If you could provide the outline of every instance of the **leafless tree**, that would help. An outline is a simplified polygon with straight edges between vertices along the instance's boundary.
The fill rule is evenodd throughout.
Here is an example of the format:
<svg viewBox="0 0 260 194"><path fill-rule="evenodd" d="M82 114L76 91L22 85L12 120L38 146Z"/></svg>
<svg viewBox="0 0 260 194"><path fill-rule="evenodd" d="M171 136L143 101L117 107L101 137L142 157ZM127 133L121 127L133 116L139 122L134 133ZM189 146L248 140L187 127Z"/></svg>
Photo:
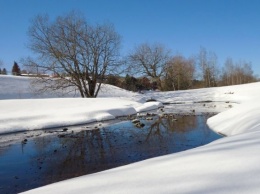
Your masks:
<svg viewBox="0 0 260 194"><path fill-rule="evenodd" d="M194 77L195 71L195 60L191 59L187 59L180 55L176 55L169 61L165 69L166 72L164 82L164 86L165 90L176 90L187 89L191 88Z"/></svg>
<svg viewBox="0 0 260 194"><path fill-rule="evenodd" d="M255 76L253 75L253 71L250 63L242 61L235 63L233 62L232 58L227 58L227 59L222 70L221 83L223 85L231 85L248 83L253 82L257 80Z"/></svg>
<svg viewBox="0 0 260 194"><path fill-rule="evenodd" d="M75 89L76 88L82 97L96 97L105 78L105 75L110 73L118 67L120 37L111 24L97 25L89 25L84 18L73 12L63 16L57 17L55 21L50 21L49 16L38 16L33 20L28 32L30 40L28 47L38 55L37 63L36 61L28 63L33 65L33 69L36 69L43 74L52 74L55 78L47 78L44 76L39 76L37 79L41 86L40 91L65 89L71 87Z"/></svg>
<svg viewBox="0 0 260 194"><path fill-rule="evenodd" d="M137 75L147 76L152 79L152 81L156 81L159 87L159 89L162 89L161 79L163 75L165 72L165 67L170 58L170 52L166 47L161 44L151 44L145 43L136 47L134 51L128 56L129 70L136 75Z"/></svg>
<svg viewBox="0 0 260 194"><path fill-rule="evenodd" d="M212 87L217 85L218 78L219 72L217 64L217 55L213 52L208 52L205 48L201 48L200 51L198 58L198 62L202 72L202 75L205 87Z"/></svg>
<svg viewBox="0 0 260 194"><path fill-rule="evenodd" d="M235 67L234 63L233 62L232 58L228 57L230 58L227 58L222 69L222 74L221 79L222 85L233 85L234 83L234 79L233 75Z"/></svg>
<svg viewBox="0 0 260 194"><path fill-rule="evenodd" d="M44 75L42 74L44 73L39 71L39 65L30 57L26 57L28 58L22 58L20 61L20 62L23 66L23 70L25 70L26 71L28 75L37 76L41 77L39 76Z"/></svg>

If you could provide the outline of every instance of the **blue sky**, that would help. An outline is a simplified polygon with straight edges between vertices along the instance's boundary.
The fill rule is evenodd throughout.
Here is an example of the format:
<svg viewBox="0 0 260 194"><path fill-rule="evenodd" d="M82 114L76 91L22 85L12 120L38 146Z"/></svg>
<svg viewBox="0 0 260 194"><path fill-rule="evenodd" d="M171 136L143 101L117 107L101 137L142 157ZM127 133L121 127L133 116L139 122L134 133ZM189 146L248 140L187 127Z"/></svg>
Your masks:
<svg viewBox="0 0 260 194"><path fill-rule="evenodd" d="M135 46L145 42L154 43L161 43L171 50L173 54L179 53L187 57L195 55L199 52L200 47L205 47L208 51L212 51L217 54L219 64L222 65L228 56L235 61L245 60L251 62L253 69L256 74L260 75L260 0L0 0L0 59L4 62L4 66L10 71L14 61L18 62L22 57L26 57L33 54L25 47L28 42L27 32L31 20L38 14L43 14L47 13L52 18L65 14L71 11L78 11L82 13L90 23L100 23L109 22L114 24L116 30L122 37L122 53L126 54L134 48Z"/></svg>

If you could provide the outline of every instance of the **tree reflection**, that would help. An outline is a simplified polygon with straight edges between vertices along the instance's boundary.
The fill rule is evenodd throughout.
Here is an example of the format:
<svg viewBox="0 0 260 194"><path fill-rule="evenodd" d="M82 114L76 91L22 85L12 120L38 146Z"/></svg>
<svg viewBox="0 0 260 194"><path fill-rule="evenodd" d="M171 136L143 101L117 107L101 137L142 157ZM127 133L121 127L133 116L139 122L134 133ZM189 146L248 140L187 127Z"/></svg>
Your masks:
<svg viewBox="0 0 260 194"><path fill-rule="evenodd" d="M36 138L32 146L35 150L35 154L30 158L31 164L35 167L38 178L39 185L43 185L82 175L88 174L123 165L153 157L159 156L184 150L201 145L201 139L212 135L205 125L205 120L195 116L191 116L161 117L155 116L153 121L142 120L145 124L145 128L135 128L131 122L124 122L107 127L91 130L83 130L77 133L67 132L50 137L49 136ZM200 134L195 136L196 132ZM24 148L27 149L27 144Z"/></svg>
<svg viewBox="0 0 260 194"><path fill-rule="evenodd" d="M180 116L177 118L176 118L172 116L158 116L155 121L150 125L148 134L146 138L146 142L148 140L154 135L162 136L162 133L182 133L184 134L192 130L197 127L197 118L193 116Z"/></svg>

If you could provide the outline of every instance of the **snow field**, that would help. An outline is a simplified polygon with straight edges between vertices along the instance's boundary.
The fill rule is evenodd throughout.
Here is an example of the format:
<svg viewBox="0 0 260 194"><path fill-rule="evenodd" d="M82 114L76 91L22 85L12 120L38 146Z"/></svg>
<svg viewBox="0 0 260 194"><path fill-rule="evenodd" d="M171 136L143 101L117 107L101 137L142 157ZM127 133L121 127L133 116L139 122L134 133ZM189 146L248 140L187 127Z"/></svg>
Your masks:
<svg viewBox="0 0 260 194"><path fill-rule="evenodd" d="M95 121L111 118L125 114L125 115L160 106L160 103L144 103L146 99L154 98L161 102L184 102L183 108L189 110L192 106L187 102L214 101L217 106L212 108L217 112L224 111L209 119L207 123L211 129L228 136L204 146L178 153L150 159L121 167L52 184L25 192L26 193L120 193L209 193L260 193L260 164L260 100L260 82L242 85L172 92L148 92L143 95L129 92L113 87L113 91L107 88L99 96L103 98L91 99L64 98L45 99L9 100L13 98L17 99L22 96L14 88L10 93L7 86L0 91L0 99L10 99L0 101L0 132L13 132L21 129L26 130L31 130L38 127L54 126L64 124L71 124L86 121ZM224 103L234 102L232 109L228 108L218 107L218 102ZM25 98L31 98L28 91L25 86ZM12 84L17 79L10 76ZM4 78L0 76L0 84ZM200 111L200 107L196 107L196 111ZM113 93L113 98L108 97ZM26 81L22 82L26 85Z"/></svg>

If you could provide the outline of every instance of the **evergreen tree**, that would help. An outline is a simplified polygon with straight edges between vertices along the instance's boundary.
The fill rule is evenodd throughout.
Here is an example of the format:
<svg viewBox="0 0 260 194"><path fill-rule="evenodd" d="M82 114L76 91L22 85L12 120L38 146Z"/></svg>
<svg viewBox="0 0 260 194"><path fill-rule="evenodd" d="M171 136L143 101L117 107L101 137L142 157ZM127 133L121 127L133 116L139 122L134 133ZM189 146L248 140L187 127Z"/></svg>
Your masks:
<svg viewBox="0 0 260 194"><path fill-rule="evenodd" d="M2 75L7 75L7 72L5 68L3 68L2 73Z"/></svg>
<svg viewBox="0 0 260 194"><path fill-rule="evenodd" d="M21 71L19 66L16 61L15 63L14 61L14 64L12 68L12 75L21 75Z"/></svg>
<svg viewBox="0 0 260 194"><path fill-rule="evenodd" d="M138 89L137 84L138 86L138 80L134 77L130 76L127 74L124 81L125 85L125 89L128 90L133 91L137 91Z"/></svg>
<svg viewBox="0 0 260 194"><path fill-rule="evenodd" d="M0 67L0 74L2 74L2 71Z"/></svg>

